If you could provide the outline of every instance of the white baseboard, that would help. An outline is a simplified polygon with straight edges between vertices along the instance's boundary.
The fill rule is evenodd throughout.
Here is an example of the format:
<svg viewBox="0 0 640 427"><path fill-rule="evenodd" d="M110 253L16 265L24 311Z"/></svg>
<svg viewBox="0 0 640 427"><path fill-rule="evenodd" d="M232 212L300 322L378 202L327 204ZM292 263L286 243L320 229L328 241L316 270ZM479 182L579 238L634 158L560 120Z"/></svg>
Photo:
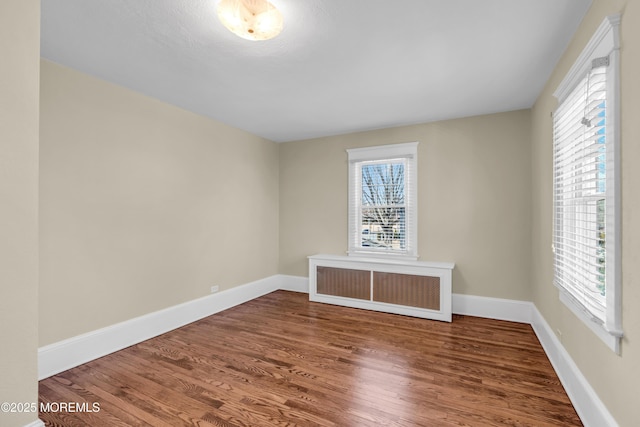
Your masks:
<svg viewBox="0 0 640 427"><path fill-rule="evenodd" d="M581 372L537 308L533 305L532 319L531 324L539 340L567 393L573 405L581 419L585 427L598 427L602 426L613 427L618 426L616 421Z"/></svg>
<svg viewBox="0 0 640 427"><path fill-rule="evenodd" d="M38 365L39 379L42 379L169 331L279 289L306 293L310 292L308 277L285 275L275 275L270 277L162 310L40 348L38 352ZM531 324L575 408L586 427L618 426L615 420L582 374L533 303L522 301L457 294L452 294L452 313ZM24 427L39 427L43 425L39 420Z"/></svg>
<svg viewBox="0 0 640 427"><path fill-rule="evenodd" d="M278 280L280 284L280 289L285 290L304 293L309 293L309 279L306 277L295 276L289 275L278 275Z"/></svg>
<svg viewBox="0 0 640 427"><path fill-rule="evenodd" d="M43 427L45 426L44 422L39 419L37 420L25 425L24 427Z"/></svg>
<svg viewBox="0 0 640 427"><path fill-rule="evenodd" d="M534 307L533 303L526 301L513 300L460 294L452 294L452 310L454 314L458 314L502 320L512 321L522 323L531 323L532 311Z"/></svg>
<svg viewBox="0 0 640 427"><path fill-rule="evenodd" d="M94 331L67 339L38 349L38 376L40 380L159 335L200 319L243 303L276 290L280 288L280 275L275 275L270 277L151 313Z"/></svg>

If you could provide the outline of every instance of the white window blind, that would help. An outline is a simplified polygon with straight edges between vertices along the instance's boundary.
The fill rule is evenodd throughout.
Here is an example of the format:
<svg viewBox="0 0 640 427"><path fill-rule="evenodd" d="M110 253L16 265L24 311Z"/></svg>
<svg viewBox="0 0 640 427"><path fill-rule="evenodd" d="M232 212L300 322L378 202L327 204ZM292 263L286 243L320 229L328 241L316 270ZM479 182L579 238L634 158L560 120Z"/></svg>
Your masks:
<svg viewBox="0 0 640 427"><path fill-rule="evenodd" d="M609 108L612 83L608 78L609 57L593 59L591 69L559 106L554 116L554 138L553 157L554 179L554 282L571 300L571 304L576 304L611 335L621 336L622 332L619 326L619 309L611 306L617 303L608 293L616 293L617 268L616 207L616 164L613 160L617 155L612 135L613 112Z"/></svg>
<svg viewBox="0 0 640 427"><path fill-rule="evenodd" d="M553 116L553 227L554 283L559 289L560 300L613 351L620 353L622 329L620 194L620 149L619 78L620 44L619 29L621 17L617 14L605 18L554 93L560 104Z"/></svg>
<svg viewBox="0 0 640 427"><path fill-rule="evenodd" d="M347 150L349 155L349 255L388 256L398 256L416 259L417 235L417 196L416 167L417 143L407 143Z"/></svg>
<svg viewBox="0 0 640 427"><path fill-rule="evenodd" d="M589 313L603 323L606 318L606 204L607 194L606 181L607 173L606 169L607 81L606 66L599 66L591 70L558 108L554 117L554 259L555 283L569 292Z"/></svg>

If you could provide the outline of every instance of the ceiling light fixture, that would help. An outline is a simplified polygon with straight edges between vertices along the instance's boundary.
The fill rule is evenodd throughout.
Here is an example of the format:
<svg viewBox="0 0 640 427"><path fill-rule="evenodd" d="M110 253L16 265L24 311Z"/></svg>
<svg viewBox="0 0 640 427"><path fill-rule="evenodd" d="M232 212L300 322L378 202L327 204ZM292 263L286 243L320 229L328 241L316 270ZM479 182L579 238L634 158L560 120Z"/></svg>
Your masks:
<svg viewBox="0 0 640 427"><path fill-rule="evenodd" d="M217 9L218 16L223 25L232 32L242 38L255 41L260 40L268 40L278 35L281 31L283 27L283 18L281 13L268 0L220 0Z"/></svg>

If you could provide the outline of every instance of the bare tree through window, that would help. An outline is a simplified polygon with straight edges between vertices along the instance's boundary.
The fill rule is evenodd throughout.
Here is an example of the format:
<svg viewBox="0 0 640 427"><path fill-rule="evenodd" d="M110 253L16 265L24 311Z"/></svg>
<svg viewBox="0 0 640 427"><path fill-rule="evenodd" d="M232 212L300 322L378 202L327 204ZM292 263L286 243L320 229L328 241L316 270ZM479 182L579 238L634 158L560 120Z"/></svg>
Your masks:
<svg viewBox="0 0 640 427"><path fill-rule="evenodd" d="M405 249L406 245L405 232L406 228L405 193L405 166L403 161L376 163L362 164L362 246L391 248L396 249Z"/></svg>

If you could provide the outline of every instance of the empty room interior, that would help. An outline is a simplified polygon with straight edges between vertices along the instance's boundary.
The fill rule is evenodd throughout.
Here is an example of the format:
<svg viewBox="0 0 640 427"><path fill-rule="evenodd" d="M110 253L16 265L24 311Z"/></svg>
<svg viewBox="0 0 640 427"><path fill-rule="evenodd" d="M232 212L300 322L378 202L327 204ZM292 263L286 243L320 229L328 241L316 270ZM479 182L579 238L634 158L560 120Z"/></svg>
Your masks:
<svg viewBox="0 0 640 427"><path fill-rule="evenodd" d="M0 6L0 281L1 285L0 426L133 425L266 426L286 425L357 426L544 425L635 426L640 418L640 173L631 160L640 158L640 0L398 0L269 0L3 0Z"/></svg>

